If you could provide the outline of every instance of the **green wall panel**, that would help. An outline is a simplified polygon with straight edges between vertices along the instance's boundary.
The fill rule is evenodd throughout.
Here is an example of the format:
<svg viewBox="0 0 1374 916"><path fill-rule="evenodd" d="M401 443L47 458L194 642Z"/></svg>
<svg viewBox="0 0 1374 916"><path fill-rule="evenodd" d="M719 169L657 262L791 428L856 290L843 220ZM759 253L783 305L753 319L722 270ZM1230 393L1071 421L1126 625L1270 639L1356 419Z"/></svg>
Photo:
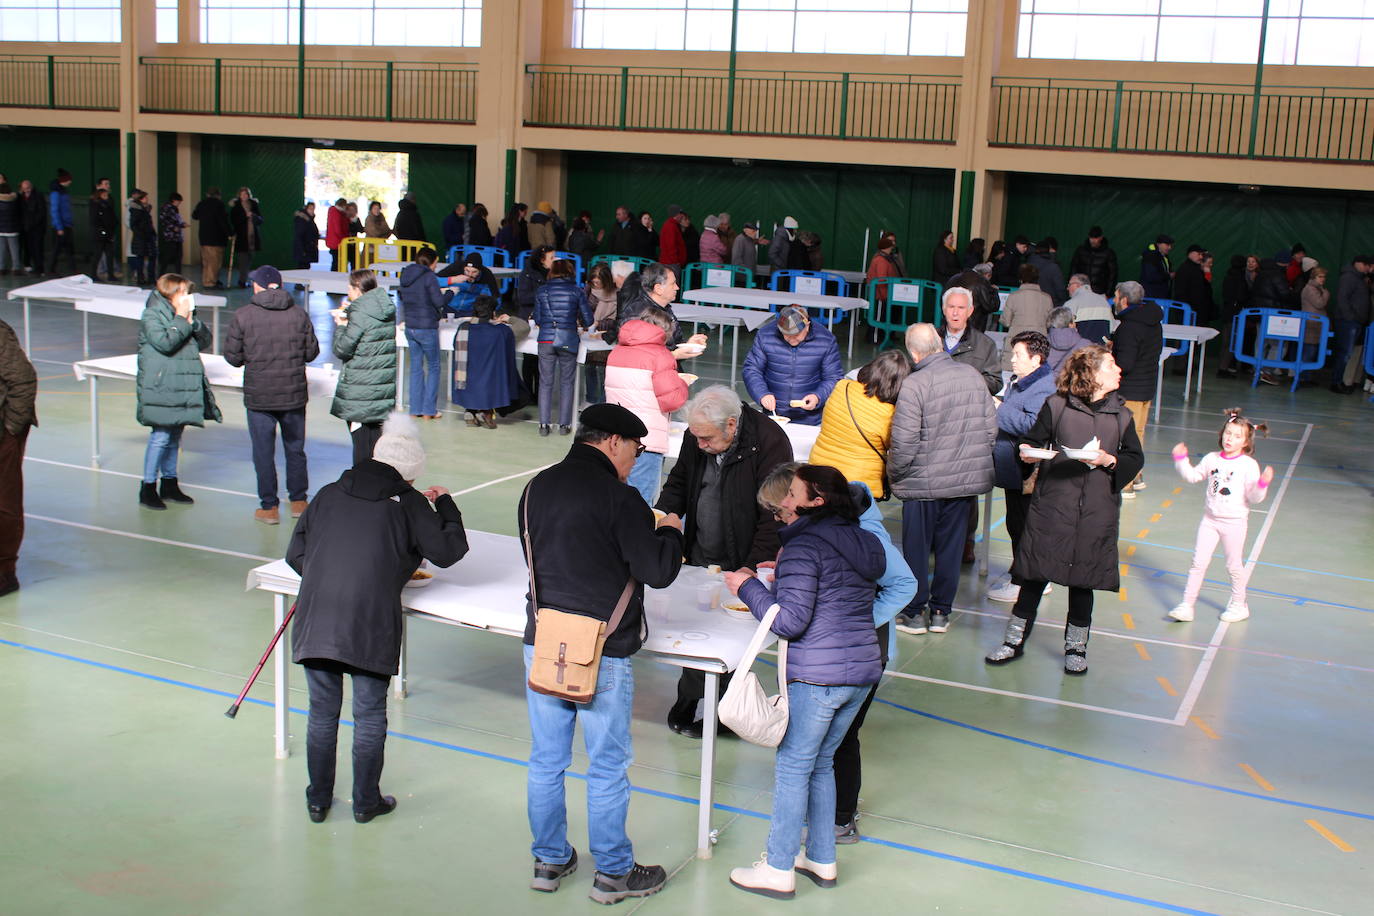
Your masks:
<svg viewBox="0 0 1374 916"><path fill-rule="evenodd" d="M1266 188L1248 194L1231 185L1135 181L1015 173L1009 180L1006 237L1024 234L1033 239L1054 235L1060 241L1060 259L1064 267L1091 225L1101 225L1118 256L1122 278L1138 278L1141 251L1162 231L1174 237L1180 247L1198 243L1215 253L1218 270L1224 273L1232 254L1256 254L1266 258L1298 241L1327 268L1337 268L1359 252L1374 247L1374 195L1343 191Z"/></svg>
<svg viewBox="0 0 1374 916"><path fill-rule="evenodd" d="M99 177L110 177L117 206L122 202L119 153L120 135L117 131L90 131L15 127L0 132L0 167L16 191L22 179L32 180L36 188L46 195L58 168L64 168L74 176L70 191L76 236L75 243L79 251L88 251L90 234L88 213L90 192Z"/></svg>
<svg viewBox="0 0 1374 916"><path fill-rule="evenodd" d="M660 225L670 203L684 206L699 229L707 214L729 211L736 227L757 219L765 238L786 215L794 216L802 228L821 235L826 265L844 269L863 269L864 232L870 230L870 255L880 230L893 228L913 267L924 263L924 255L911 259L911 252L928 252L940 230L947 227L952 206L952 173L946 171L758 161L744 167L723 159L570 153L567 162L567 215L571 216L586 208L601 229L611 224L615 207L623 202L637 213L648 209Z"/></svg>
<svg viewBox="0 0 1374 916"><path fill-rule="evenodd" d="M442 244L442 221L458 202L472 204L475 186L474 151L472 147L446 147L416 146L403 149L410 154L409 190L414 192L428 238L437 246ZM489 211L496 213L496 209L488 204Z"/></svg>
<svg viewBox="0 0 1374 916"><path fill-rule="evenodd" d="M247 185L258 200L263 218L261 229L262 248L254 263L291 266L293 215L303 201L305 144L301 141L220 136L202 138L201 151L201 179L203 187L193 194L181 193L192 200L198 200L206 187L218 186L227 205L236 195L239 187Z"/></svg>

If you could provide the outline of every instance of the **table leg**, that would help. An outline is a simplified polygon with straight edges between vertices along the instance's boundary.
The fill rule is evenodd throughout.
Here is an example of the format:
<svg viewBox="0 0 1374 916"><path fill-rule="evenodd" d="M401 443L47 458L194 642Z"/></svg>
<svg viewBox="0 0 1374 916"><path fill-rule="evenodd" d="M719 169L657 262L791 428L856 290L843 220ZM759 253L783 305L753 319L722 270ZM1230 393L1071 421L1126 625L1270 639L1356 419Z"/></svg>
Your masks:
<svg viewBox="0 0 1374 916"><path fill-rule="evenodd" d="M1194 352L1197 347L1197 342L1193 342L1189 347L1187 357L1187 365L1185 377L1185 386L1183 394L1183 402L1188 403L1191 393Z"/></svg>
<svg viewBox="0 0 1374 916"><path fill-rule="evenodd" d="M989 565L991 517L993 504L993 492L989 491L984 497L982 524L982 542L979 554L979 575L985 577L989 574Z"/></svg>
<svg viewBox="0 0 1374 916"><path fill-rule="evenodd" d="M401 640L398 667L398 673L393 686L393 692L396 697L403 698L407 695L406 681L407 677L407 659L408 625L409 615L403 611L401 617Z"/></svg>
<svg viewBox="0 0 1374 916"><path fill-rule="evenodd" d="M31 354L30 326L31 324L29 299L25 296L22 300L23 304L24 324L24 347L26 354Z"/></svg>
<svg viewBox="0 0 1374 916"><path fill-rule="evenodd" d="M211 309L212 315L212 347L211 352L217 354L221 352L220 343L220 308Z"/></svg>
<svg viewBox="0 0 1374 916"><path fill-rule="evenodd" d="M1164 373L1164 367L1167 363L1167 360L1160 363L1157 378L1156 394L1154 402L1155 420L1156 424L1159 423L1161 414L1162 384Z"/></svg>
<svg viewBox="0 0 1374 916"><path fill-rule="evenodd" d="M717 737L718 673L707 671L705 675L705 685L698 828L698 843L697 858L710 859L713 853L712 846L711 816L713 809L713 783L715 748Z"/></svg>
<svg viewBox="0 0 1374 916"><path fill-rule="evenodd" d="M99 406L98 395L98 377L92 374L89 378L90 395L92 466L98 468L100 464Z"/></svg>
<svg viewBox="0 0 1374 916"><path fill-rule="evenodd" d="M89 339L88 326L89 312L82 311L83 321L83 359L90 359L89 346Z"/></svg>
<svg viewBox="0 0 1374 916"><path fill-rule="evenodd" d="M1203 378L1205 371L1205 343L1200 342L1196 345L1198 348L1198 367L1196 379L1196 394L1201 397Z"/></svg>
<svg viewBox="0 0 1374 916"><path fill-rule="evenodd" d="M730 381L732 390L736 383L736 379L738 343L738 338L741 327L740 323L733 326L732 342L731 369Z"/></svg>
<svg viewBox="0 0 1374 916"><path fill-rule="evenodd" d="M853 357L855 334L855 326L857 322L856 313L851 312L849 316L850 323L849 334L848 358L852 364Z"/></svg>
<svg viewBox="0 0 1374 916"><path fill-rule="evenodd" d="M275 755L277 759L286 759L290 755L287 723L289 712L287 641L284 637L274 649L274 681ZM281 594L273 594L274 631L280 628L285 616L285 596Z"/></svg>

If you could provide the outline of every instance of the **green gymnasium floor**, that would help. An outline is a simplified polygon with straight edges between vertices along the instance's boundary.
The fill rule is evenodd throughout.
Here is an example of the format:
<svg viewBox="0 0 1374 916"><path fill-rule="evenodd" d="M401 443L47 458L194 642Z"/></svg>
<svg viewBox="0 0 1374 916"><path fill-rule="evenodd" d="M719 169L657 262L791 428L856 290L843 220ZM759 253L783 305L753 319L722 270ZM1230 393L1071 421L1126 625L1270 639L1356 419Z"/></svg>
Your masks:
<svg viewBox="0 0 1374 916"><path fill-rule="evenodd" d="M791 912L918 913L1369 913L1374 826L1370 724L1374 467L1365 397L1247 386L1208 372L1201 403L1181 404L1181 379L1167 378L1162 421L1146 434L1148 488L1122 509L1124 592L1099 595L1088 677L1064 677L1055 624L1065 613L1062 589L1050 597L1026 658L1005 669L987 669L981 656L998 642L1008 607L983 600L984 582L966 568L951 629L945 636L899 636L899 655L864 728L863 844L839 849L841 884L828 892L801 881ZM569 781L571 835L585 865L554 897L530 892L523 766L528 744L517 643L493 635L420 623L410 627L411 696L391 704L385 788L401 801L396 815L360 827L341 806L324 826L305 817L304 682L293 678L292 758L273 758L270 667L235 722L221 715L271 635L270 600L243 587L247 570L284 552L291 529L254 523L254 482L240 398L221 394L224 425L185 433L181 479L198 504L154 514L135 504L146 431L134 424L131 383L102 385L103 469L90 468L88 391L70 372L80 352L80 323L69 306L35 304L32 319L41 426L29 439L21 591L0 600L0 764L6 828L0 842L0 911L6 914L455 913L593 912L581 783ZM670 734L663 723L677 671L645 659L638 665L631 831L639 861L663 864L673 877L661 895L618 907L648 913L765 912L785 906L731 889L727 871L758 858L769 824L772 753L731 739L719 744L715 858L694 858L699 743ZM1194 624L1166 623L1188 565L1202 494L1173 475L1168 449L1182 438L1196 452L1214 448L1220 409L1234 403L1272 424L1257 456L1277 469L1271 500L1252 516L1250 543L1257 544L1248 621L1224 627L1215 621L1226 595L1221 559L1214 560ZM560 458L569 440L537 437L535 422L504 422L497 431L467 428L453 414L424 428L431 468L422 481L452 487L470 528L514 533L516 499L529 473ZM312 492L344 470L349 452L344 426L318 401L309 407ZM134 351L137 323L92 317L93 355ZM1004 571L1009 550L998 509L992 536L993 574ZM708 380L729 371L709 352L698 371ZM341 793L348 787L348 727L341 729ZM22 332L19 303L4 301L0 315ZM315 295L310 310L327 329L327 297Z"/></svg>

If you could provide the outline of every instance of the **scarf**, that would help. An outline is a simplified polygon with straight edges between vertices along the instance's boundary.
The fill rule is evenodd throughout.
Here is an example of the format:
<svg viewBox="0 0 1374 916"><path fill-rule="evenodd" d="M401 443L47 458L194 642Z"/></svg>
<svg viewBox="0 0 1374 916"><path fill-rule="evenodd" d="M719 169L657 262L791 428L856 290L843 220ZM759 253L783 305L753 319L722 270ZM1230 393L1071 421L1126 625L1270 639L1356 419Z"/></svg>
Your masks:
<svg viewBox="0 0 1374 916"><path fill-rule="evenodd" d="M473 321L462 321L455 335L453 357L453 375L455 388L465 388L467 376L469 333Z"/></svg>

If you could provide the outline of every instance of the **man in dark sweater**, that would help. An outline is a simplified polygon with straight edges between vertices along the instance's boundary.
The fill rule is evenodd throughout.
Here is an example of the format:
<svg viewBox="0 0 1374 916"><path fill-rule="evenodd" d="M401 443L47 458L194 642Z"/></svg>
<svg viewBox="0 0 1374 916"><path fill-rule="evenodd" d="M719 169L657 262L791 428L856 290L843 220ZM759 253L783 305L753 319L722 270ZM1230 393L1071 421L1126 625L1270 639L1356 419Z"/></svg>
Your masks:
<svg viewBox="0 0 1374 916"><path fill-rule="evenodd" d="M526 688L532 743L529 760L527 809L533 841L534 869L531 889L552 893L577 866L577 852L568 842L564 783L576 724L581 723L590 760L586 769L589 843L597 867L590 898L603 905L654 894L667 882L663 867L638 865L625 828L629 802L630 728L634 688L632 657L642 645L644 632L643 585L662 589L673 582L681 567L683 548L680 518L671 514L656 523L640 494L625 482L649 431L632 412L616 404L598 404L583 410L572 447L563 461L535 476L521 497L517 518L524 540L532 587L527 609L524 654L527 676L533 659L537 608L548 608L609 621L629 582L629 598L619 625L606 636L593 700L581 705Z"/></svg>
<svg viewBox="0 0 1374 916"><path fill-rule="evenodd" d="M282 287L281 275L273 266L262 265L251 273L253 293L250 303L234 312L224 345L224 357L231 366L244 366L244 400L260 503L254 519L268 525L279 524L279 495L275 459L277 426L281 428L286 465L286 479L292 519L300 517L307 505L308 475L304 444L308 393L305 365L318 356L320 348L309 316Z"/></svg>

